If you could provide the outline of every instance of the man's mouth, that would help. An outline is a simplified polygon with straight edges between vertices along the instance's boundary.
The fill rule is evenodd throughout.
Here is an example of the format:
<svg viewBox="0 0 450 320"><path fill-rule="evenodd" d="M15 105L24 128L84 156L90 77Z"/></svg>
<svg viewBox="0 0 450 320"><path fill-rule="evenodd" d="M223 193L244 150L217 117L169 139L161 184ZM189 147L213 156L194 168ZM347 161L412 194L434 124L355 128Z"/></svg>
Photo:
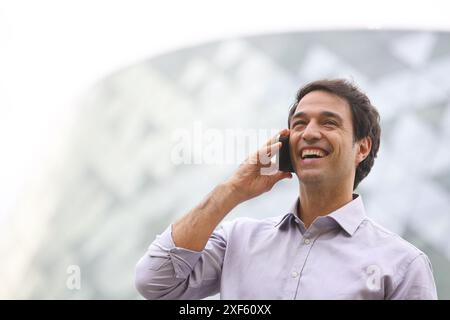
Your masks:
<svg viewBox="0 0 450 320"><path fill-rule="evenodd" d="M301 158L302 160L309 159L318 159L323 158L329 155L329 152L322 149L316 148L304 148L301 152Z"/></svg>

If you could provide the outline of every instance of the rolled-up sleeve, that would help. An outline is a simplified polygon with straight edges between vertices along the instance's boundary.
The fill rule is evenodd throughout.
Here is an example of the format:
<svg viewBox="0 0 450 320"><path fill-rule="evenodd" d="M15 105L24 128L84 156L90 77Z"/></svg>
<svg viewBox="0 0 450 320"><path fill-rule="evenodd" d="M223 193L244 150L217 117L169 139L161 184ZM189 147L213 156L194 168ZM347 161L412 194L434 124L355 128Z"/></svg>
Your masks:
<svg viewBox="0 0 450 320"><path fill-rule="evenodd" d="M163 233L157 236L155 240L149 247L147 252L139 261L136 267L135 284L137 289L142 296L147 299L201 299L217 293L220 289L220 279L224 255L226 248L226 241L225 232L222 226L218 227L211 236L207 244L202 252L198 252L175 246L172 236L172 224Z"/></svg>
<svg viewBox="0 0 450 320"><path fill-rule="evenodd" d="M396 288L390 296L389 299L416 300L433 300L437 299L437 293L431 264L428 258L425 254L421 253L415 258L409 264L403 277Z"/></svg>

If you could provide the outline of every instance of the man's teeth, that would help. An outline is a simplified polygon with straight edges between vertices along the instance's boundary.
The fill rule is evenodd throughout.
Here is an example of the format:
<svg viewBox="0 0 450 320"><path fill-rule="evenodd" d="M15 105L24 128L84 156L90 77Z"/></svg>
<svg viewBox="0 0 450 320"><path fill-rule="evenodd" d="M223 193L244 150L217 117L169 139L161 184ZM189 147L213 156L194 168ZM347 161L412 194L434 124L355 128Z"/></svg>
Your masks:
<svg viewBox="0 0 450 320"><path fill-rule="evenodd" d="M304 149L302 153L302 158L304 158L310 156L324 157L326 154L322 150L314 149Z"/></svg>

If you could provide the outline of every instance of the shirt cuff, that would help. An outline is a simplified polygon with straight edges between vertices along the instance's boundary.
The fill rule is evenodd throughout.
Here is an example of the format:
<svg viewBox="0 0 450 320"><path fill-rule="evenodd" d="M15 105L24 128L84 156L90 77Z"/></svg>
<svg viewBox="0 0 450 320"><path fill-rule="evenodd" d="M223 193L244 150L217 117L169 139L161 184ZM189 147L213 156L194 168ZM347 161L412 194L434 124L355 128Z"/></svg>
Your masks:
<svg viewBox="0 0 450 320"><path fill-rule="evenodd" d="M201 257L202 252L194 251L184 248L176 246L173 239L172 234L172 223L162 234L157 237L156 243L162 250L166 251L169 255L174 268L176 278L185 279L190 275L195 265Z"/></svg>

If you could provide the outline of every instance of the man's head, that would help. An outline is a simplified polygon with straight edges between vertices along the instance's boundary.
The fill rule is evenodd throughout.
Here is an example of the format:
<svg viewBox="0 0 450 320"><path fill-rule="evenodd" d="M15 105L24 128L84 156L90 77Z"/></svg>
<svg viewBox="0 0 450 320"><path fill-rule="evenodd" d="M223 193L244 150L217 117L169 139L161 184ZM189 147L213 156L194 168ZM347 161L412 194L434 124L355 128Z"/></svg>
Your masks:
<svg viewBox="0 0 450 320"><path fill-rule="evenodd" d="M308 183L330 182L339 184L344 180L353 179L353 190L367 176L372 167L379 148L380 136L379 114L366 95L354 85L345 80L338 79L334 80L320 80L308 84L298 91L296 99L289 112L288 125L290 132L290 141L291 155L294 168L301 181Z"/></svg>

